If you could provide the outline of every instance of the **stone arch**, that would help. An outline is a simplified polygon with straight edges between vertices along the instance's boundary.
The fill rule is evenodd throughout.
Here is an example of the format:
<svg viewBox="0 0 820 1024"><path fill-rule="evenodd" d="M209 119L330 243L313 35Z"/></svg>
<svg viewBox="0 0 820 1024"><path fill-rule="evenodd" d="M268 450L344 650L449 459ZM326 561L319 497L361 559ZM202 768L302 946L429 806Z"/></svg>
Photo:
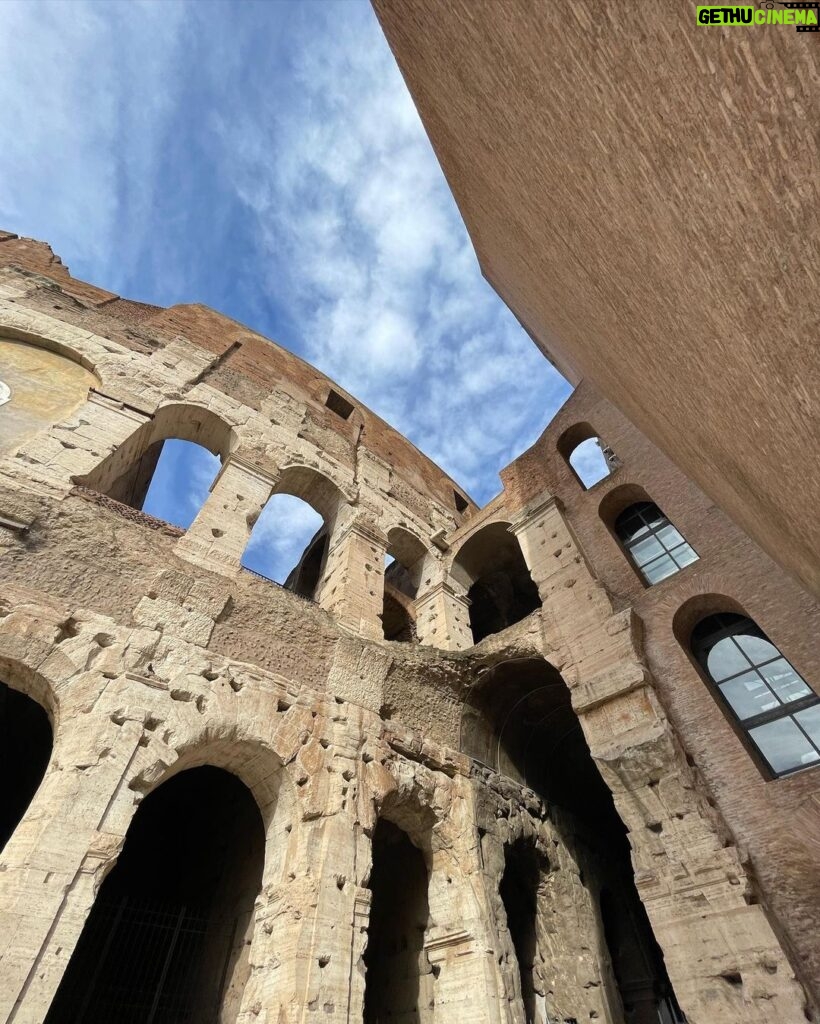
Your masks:
<svg viewBox="0 0 820 1024"><path fill-rule="evenodd" d="M272 494L288 494L301 499L311 506L323 519L328 532L332 533L338 521L352 504L352 500L343 485L321 470L303 464L291 463L283 467L272 490Z"/></svg>
<svg viewBox="0 0 820 1024"><path fill-rule="evenodd" d="M68 1019L106 1020L137 1005L149 1018L170 1019L176 1012L210 1024L238 1021L242 992L249 974L247 948L255 930L255 903L263 882L264 832L261 816L251 793L235 774L208 764L183 769L164 778L140 805L130 824L120 856L102 885L46 1019L56 1022Z"/></svg>
<svg viewBox="0 0 820 1024"><path fill-rule="evenodd" d="M621 464L610 447L606 445L593 425L585 421L572 425L564 430L557 439L556 444L557 451L561 455L569 470L581 487L587 490L605 478ZM578 461L579 449L589 441L596 442L592 450L598 453L594 466L586 467L583 463Z"/></svg>
<svg viewBox="0 0 820 1024"><path fill-rule="evenodd" d="M266 500L248 522L251 528L242 556L242 565L309 599L316 599L327 571L328 557L334 535L343 527L352 515L352 505L341 486L322 471L302 464L290 464L281 470ZM300 530L287 531L278 529L283 522L299 526ZM282 536L288 540L287 546L280 551L276 543ZM278 571L268 564L271 553ZM299 500L295 503L279 497L285 495ZM304 517L311 521L302 524Z"/></svg>
<svg viewBox="0 0 820 1024"><path fill-rule="evenodd" d="M466 590L470 603L470 623L475 643L516 623L541 607L538 589L532 579L517 538L510 531L508 522L493 521L477 529L457 550L452 560L451 577Z"/></svg>
<svg viewBox="0 0 820 1024"><path fill-rule="evenodd" d="M55 701L52 690L44 678L33 671L22 670L5 659L0 659L0 769L4 781L0 798L0 853L4 849L24 819L42 784L52 760L55 745L54 722Z"/></svg>
<svg viewBox="0 0 820 1024"><path fill-rule="evenodd" d="M415 619L415 601L429 566L430 550L416 535L403 526L394 526L387 531L384 582L384 599L381 617L385 639L411 641L416 639Z"/></svg>
<svg viewBox="0 0 820 1024"><path fill-rule="evenodd" d="M173 440L184 441L208 451L223 463L238 444L237 432L224 419L203 405L191 403L169 403L159 407L154 415L133 431L129 437L88 473L74 477L74 483L98 492L136 509L141 509L165 442Z"/></svg>
<svg viewBox="0 0 820 1024"><path fill-rule="evenodd" d="M579 849L589 892L608 884L625 892L622 928L628 933L638 961L649 966L645 978L630 976L621 998L641 1008L634 1021L654 1021L662 1009L676 1013L676 1004L662 954L637 891L627 829L618 812L612 794L591 754L579 717L573 707L570 690L558 670L542 658L523 658L500 663L483 674L467 694L462 719L461 750L491 769L535 791L551 807L551 815L565 842ZM522 969L522 996L528 1013L536 997L523 981L526 965Z"/></svg>

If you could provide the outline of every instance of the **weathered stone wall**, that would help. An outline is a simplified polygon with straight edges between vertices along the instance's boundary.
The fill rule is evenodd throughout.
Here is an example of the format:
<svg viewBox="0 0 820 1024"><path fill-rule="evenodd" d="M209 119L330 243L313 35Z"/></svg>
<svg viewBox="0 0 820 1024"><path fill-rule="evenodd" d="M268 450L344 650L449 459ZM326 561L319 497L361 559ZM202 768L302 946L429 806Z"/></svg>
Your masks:
<svg viewBox="0 0 820 1024"><path fill-rule="evenodd" d="M459 752L463 710L488 668L522 657L546 659L563 677L590 749L629 832L636 882L690 1024L798 1022L808 1004L794 972L810 983L813 939L761 899L754 869L704 779L714 766L687 755L697 738L684 714L669 714L664 667L648 627L645 648L637 603L590 569L598 555L537 473L532 452L509 472L507 493L465 522L445 502L454 485L403 441L395 460L370 442L393 434L358 406L366 430L348 435L348 420L322 431L319 402L281 377L297 362L271 347L277 383L265 383L265 349L255 352L256 367L216 384L227 348L185 334L189 312L135 308L85 293L56 271L49 285L27 268L3 273L0 331L80 361L99 381L83 405L10 452L0 465L0 680L44 705L53 721L54 749L43 781L0 859L0 1022L42 1023L104 877L117 860L138 804L171 776L200 764L219 766L239 776L255 797L266 830L263 884L248 930L247 961L223 1011L223 1022L362 1021L372 836L379 816L401 828L423 855L429 876L422 1021L524 1024L522 981L499 892L506 850L519 839L533 845L540 862L532 983L538 1024L592 1019L623 1024L596 904L599 868L543 797ZM95 492L158 438L187 433L221 455L223 467L202 510L187 532L168 527ZM325 575L314 604L241 571L238 563L254 517L275 490L304 495L323 516L331 538ZM521 622L473 647L466 621L465 583L454 569L460 548L485 525L510 523L544 606ZM385 642L379 630L385 549L398 546L397 527L420 544L416 609L420 645ZM193 321L212 339L229 338L238 325L198 308ZM703 713L711 729L722 717L714 705Z"/></svg>

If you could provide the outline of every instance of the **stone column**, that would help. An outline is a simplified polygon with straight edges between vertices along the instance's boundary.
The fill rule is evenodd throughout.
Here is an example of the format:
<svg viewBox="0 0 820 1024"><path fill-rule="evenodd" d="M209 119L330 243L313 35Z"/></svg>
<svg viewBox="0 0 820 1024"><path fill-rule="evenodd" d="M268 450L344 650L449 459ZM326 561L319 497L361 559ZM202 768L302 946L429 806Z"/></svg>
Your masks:
<svg viewBox="0 0 820 1024"><path fill-rule="evenodd" d="M8 1024L42 1024L93 903L104 866L118 853L123 836L105 832L105 817L142 736L142 724L131 720L116 728L107 719L100 725L112 743L110 754L88 773L69 769L78 759L65 742L54 750L51 765L61 764L62 771L50 768L28 810L2 854L0 877L0 1022ZM77 749L89 746L90 735L77 736ZM85 731L90 727L84 716L78 724Z"/></svg>
<svg viewBox="0 0 820 1024"><path fill-rule="evenodd" d="M516 537L544 607L568 618L577 634L596 626L611 612L611 605L605 591L595 578L579 547L555 497L547 493L530 504L513 519L510 530ZM583 579L584 586L576 586L580 574Z"/></svg>
<svg viewBox="0 0 820 1024"><path fill-rule="evenodd" d="M210 494L184 536L176 543L176 553L187 560L224 575L236 575L240 570L241 559L250 536L253 524L270 496L275 481L262 475L255 468L232 456L226 461L212 486Z"/></svg>
<svg viewBox="0 0 820 1024"><path fill-rule="evenodd" d="M417 635L421 644L436 647L443 650L464 650L474 645L469 618L469 601L463 589L454 579L437 583L416 597L416 623Z"/></svg>
<svg viewBox="0 0 820 1024"><path fill-rule="evenodd" d="M723 1024L768 1024L773 1020L801 1020L806 999L762 906L752 902L754 884L750 871L690 763L659 701L652 677L642 657L639 621L630 609L615 613L607 593L593 575L555 499L548 494L525 508L512 524L542 598L544 611L566 648L566 667L562 670L591 753L614 798L615 807L628 830L636 882L681 1007L691 1021L719 1021Z"/></svg>
<svg viewBox="0 0 820 1024"><path fill-rule="evenodd" d="M338 523L330 539L325 575L318 588L317 603L332 614L343 624L361 636L373 639L383 639L382 615L384 584L384 564L387 540L372 521L362 518Z"/></svg>

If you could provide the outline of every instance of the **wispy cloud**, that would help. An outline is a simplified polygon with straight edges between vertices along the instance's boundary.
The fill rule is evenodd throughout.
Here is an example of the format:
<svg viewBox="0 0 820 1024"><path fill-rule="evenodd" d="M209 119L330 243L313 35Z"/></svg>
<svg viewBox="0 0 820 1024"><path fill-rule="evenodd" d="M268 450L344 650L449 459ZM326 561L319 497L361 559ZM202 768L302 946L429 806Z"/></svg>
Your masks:
<svg viewBox="0 0 820 1024"><path fill-rule="evenodd" d="M367 2L201 4L177 3L5 2L0 8L0 225L50 240L79 276L151 302L202 301L293 348L359 397L444 467L481 502L499 490L497 471L531 443L569 392L481 277L466 232L388 47Z"/></svg>
<svg viewBox="0 0 820 1024"><path fill-rule="evenodd" d="M284 583L291 570L295 567L310 541L322 524L322 518L309 505L297 498L286 494L276 494L269 499L254 527L241 564L279 583Z"/></svg>

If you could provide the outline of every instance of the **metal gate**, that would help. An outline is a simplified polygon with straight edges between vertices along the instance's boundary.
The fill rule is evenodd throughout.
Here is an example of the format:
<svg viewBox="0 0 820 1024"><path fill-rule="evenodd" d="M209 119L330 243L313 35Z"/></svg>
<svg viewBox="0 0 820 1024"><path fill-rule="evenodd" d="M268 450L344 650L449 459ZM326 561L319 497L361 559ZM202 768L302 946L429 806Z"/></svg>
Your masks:
<svg viewBox="0 0 820 1024"><path fill-rule="evenodd" d="M208 932L208 920L200 911L184 906L175 906L125 896L115 901L98 901L94 907L56 995L45 1024L200 1024L216 1015L216 1006L204 1006L199 986L201 962Z"/></svg>

